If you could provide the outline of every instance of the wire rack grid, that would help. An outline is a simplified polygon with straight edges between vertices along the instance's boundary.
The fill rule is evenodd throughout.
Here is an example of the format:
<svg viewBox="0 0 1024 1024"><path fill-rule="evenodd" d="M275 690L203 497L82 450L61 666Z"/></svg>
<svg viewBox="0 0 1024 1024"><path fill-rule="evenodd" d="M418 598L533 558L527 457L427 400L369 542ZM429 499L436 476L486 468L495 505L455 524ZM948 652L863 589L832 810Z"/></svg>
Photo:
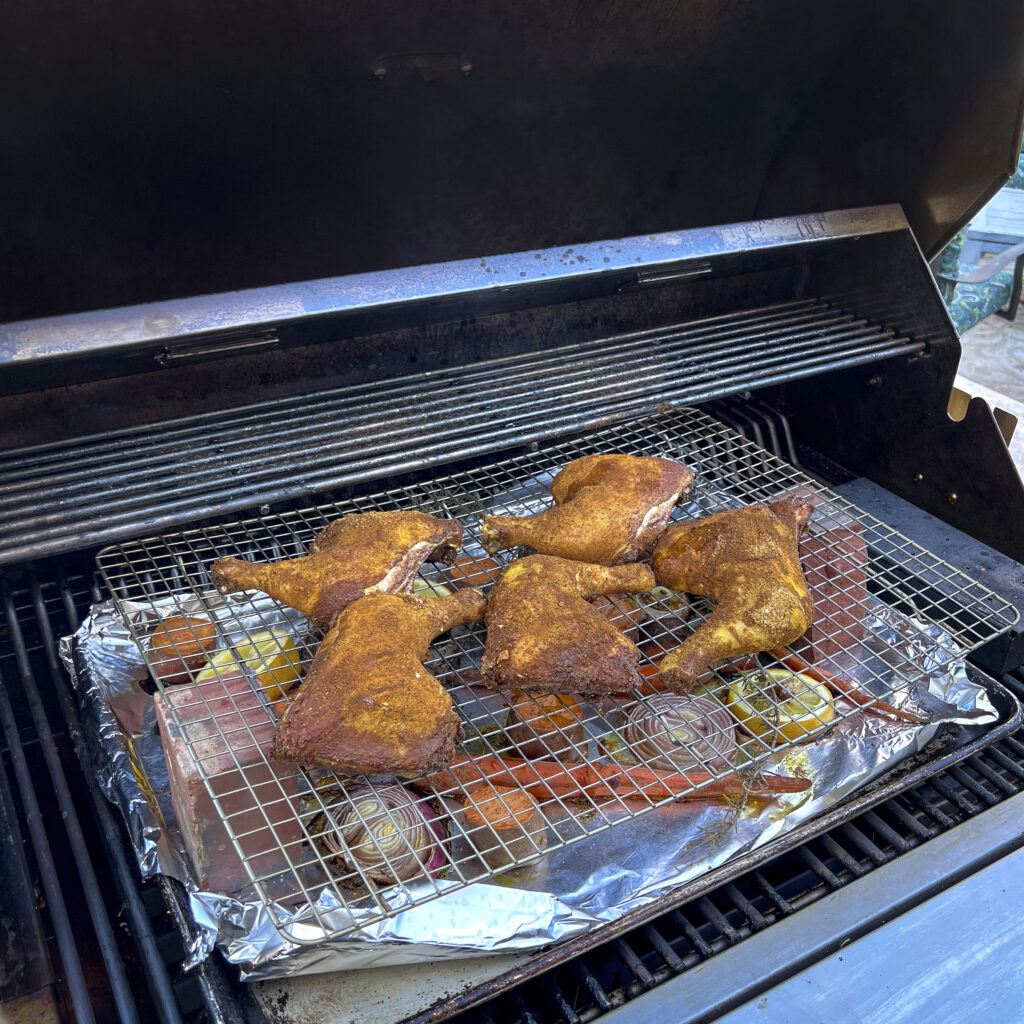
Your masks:
<svg viewBox="0 0 1024 1024"><path fill-rule="evenodd" d="M295 613L255 591L224 598L211 587L207 567L221 555L269 561L303 556L315 534L340 514L410 508L459 519L466 529L464 552L453 566L425 566L416 584L418 592L442 594L470 584L486 590L521 550L486 556L480 545L480 520L489 513L533 514L552 504L547 485L559 468L578 456L609 451L676 458L697 472L693 493L672 514L677 522L798 492L815 504L806 559L812 594L826 612L815 621L820 647L877 709L880 700L904 705L921 668L870 647L865 624L879 598L900 610L923 658L933 669L949 663L1013 626L1017 612L997 595L699 410L687 409L560 441L455 473L346 500L119 544L100 552L98 568L148 662L186 763L177 785L204 789L227 842L201 844L210 821L180 822L202 875L237 879L237 888L253 887L279 930L297 944L338 937L461 887L483 880L655 808L714 795L738 801L780 784L759 774L765 761L799 742L829 735L838 722L864 709L823 684L775 662L768 671L732 674L721 665L690 700L660 693L649 683L626 693L589 699L576 695L494 694L483 687L478 669L486 640L482 623L456 628L433 645L426 669L445 686L466 734L452 769L423 780L344 776L266 759L275 721L323 638ZM641 674L651 679L662 655L681 642L711 610L707 602L659 588L645 595L610 595L595 602L641 650Z"/></svg>

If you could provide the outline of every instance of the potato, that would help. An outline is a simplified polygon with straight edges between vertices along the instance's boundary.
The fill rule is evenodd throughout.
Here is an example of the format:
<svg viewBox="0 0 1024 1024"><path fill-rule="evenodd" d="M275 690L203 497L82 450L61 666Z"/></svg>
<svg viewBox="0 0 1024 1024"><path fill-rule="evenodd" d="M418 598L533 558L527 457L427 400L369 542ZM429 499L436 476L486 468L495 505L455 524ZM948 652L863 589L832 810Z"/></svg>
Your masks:
<svg viewBox="0 0 1024 1024"><path fill-rule="evenodd" d="M148 659L152 675L165 685L181 684L190 681L190 672L199 668L206 662L209 652L217 645L215 626L208 619L185 616L173 616L162 621L148 638L147 645Z"/></svg>
<svg viewBox="0 0 1024 1024"><path fill-rule="evenodd" d="M569 694L534 694L516 691L509 696L510 705L505 728L506 736L524 758L580 757L588 736L583 724L584 712L578 696Z"/></svg>

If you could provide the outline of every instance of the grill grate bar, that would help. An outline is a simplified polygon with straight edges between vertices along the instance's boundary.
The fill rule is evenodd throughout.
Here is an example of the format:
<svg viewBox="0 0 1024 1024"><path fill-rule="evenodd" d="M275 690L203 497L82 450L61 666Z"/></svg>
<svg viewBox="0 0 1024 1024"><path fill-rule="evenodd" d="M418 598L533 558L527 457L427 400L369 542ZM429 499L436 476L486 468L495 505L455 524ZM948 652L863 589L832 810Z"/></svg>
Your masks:
<svg viewBox="0 0 1024 1024"><path fill-rule="evenodd" d="M76 548L221 512L235 511L327 488L344 486L569 433L595 421L647 413L658 403L676 406L834 369L921 351L925 346L831 306L818 304L778 309L618 338L404 379L391 385L365 385L310 397L268 403L258 412L197 418L93 439L90 443L15 451L3 460L5 482L0 489L0 562Z"/></svg>
<svg viewBox="0 0 1024 1024"><path fill-rule="evenodd" d="M94 774L85 771L84 776L100 828L106 854L113 867L120 894L127 909L133 935L139 948L145 971L146 983L150 987L159 1019L166 1024L180 1024L181 1018L174 991L136 882L135 869L128 863L119 826ZM82 746L81 723L64 675L60 668L54 638L39 578L32 573L29 583L37 623L41 633L52 683L58 695L66 725L82 764L87 763ZM70 586L62 577L58 586L71 630L78 629L79 621Z"/></svg>
<svg viewBox="0 0 1024 1024"><path fill-rule="evenodd" d="M702 957L707 957L712 955L714 951L710 945L706 942L682 910L672 910L669 917L680 929L694 950Z"/></svg>
<svg viewBox="0 0 1024 1024"><path fill-rule="evenodd" d="M583 983L594 998L600 1008L605 1011L610 1010L613 1005L607 994L597 979L582 960L575 960L572 964L574 970L580 977Z"/></svg>
<svg viewBox="0 0 1024 1024"><path fill-rule="evenodd" d="M624 962L645 989L653 987L656 982L654 977L647 969L639 956L623 938L614 939L614 946Z"/></svg>
<svg viewBox="0 0 1024 1024"><path fill-rule="evenodd" d="M767 918L746 898L735 883L728 883L725 887L725 892L733 903L748 920L752 929L756 931L762 929L769 923Z"/></svg>
<svg viewBox="0 0 1024 1024"><path fill-rule="evenodd" d="M73 930L62 891L61 883L43 825L42 815L28 763L19 735L17 723L9 700L6 682L0 672L0 720L14 771L16 784L25 810L27 827L34 851L65 975L65 981L79 1020L83 1024L89 1024L95 1020Z"/></svg>
<svg viewBox="0 0 1024 1024"><path fill-rule="evenodd" d="M999 796L984 786L981 781L974 778L961 766L956 766L950 769L950 773L954 779L981 799L986 805L991 806L998 802Z"/></svg>
<svg viewBox="0 0 1024 1024"><path fill-rule="evenodd" d="M1020 779L1024 781L1024 766L1015 761L995 744L991 751L993 758L1006 770ZM1016 743L1013 746L1020 747L1024 747L1022 744Z"/></svg>
<svg viewBox="0 0 1024 1024"><path fill-rule="evenodd" d="M876 811L868 811L863 816L864 820L891 845L896 853L902 853L909 849L911 844L906 840L893 828L884 821Z"/></svg>
<svg viewBox="0 0 1024 1024"><path fill-rule="evenodd" d="M840 831L859 849L878 865L883 864L892 859L893 853L883 851L853 823L847 823L839 827Z"/></svg>
<svg viewBox="0 0 1024 1024"><path fill-rule="evenodd" d="M659 954L673 973L678 973L685 969L685 965L662 934L654 922L643 926L643 933L654 948Z"/></svg>
<svg viewBox="0 0 1024 1024"><path fill-rule="evenodd" d="M111 924L102 900L102 894L89 854L70 790L27 656L20 625L7 581L0 581L0 598L3 602L8 630L11 637L23 689L50 780L61 808L64 826L76 868L83 882L83 890L95 934L109 978L120 1019L128 1024L139 1020ZM9 702L4 713L6 719ZM42 852L36 847L37 856Z"/></svg>
<svg viewBox="0 0 1024 1024"><path fill-rule="evenodd" d="M842 866L854 876L859 877L865 873L868 868L841 846L831 833L821 837L821 842L828 854L838 860Z"/></svg>
<svg viewBox="0 0 1024 1024"><path fill-rule="evenodd" d="M842 885L842 881L813 852L807 844L799 848L798 852L801 858L814 873L831 889L837 889Z"/></svg>
<svg viewBox="0 0 1024 1024"><path fill-rule="evenodd" d="M920 840L931 838L938 833L939 829L934 826L930 826L924 823L915 815L903 805L904 796L900 796L889 801L885 806L901 824Z"/></svg>
<svg viewBox="0 0 1024 1024"><path fill-rule="evenodd" d="M917 790L912 790L906 795L923 811L935 820L943 830L953 827L956 822L939 804L937 800L926 797L928 786L924 786Z"/></svg>
<svg viewBox="0 0 1024 1024"><path fill-rule="evenodd" d="M950 780L941 776L936 776L931 781L933 786L942 796L955 805L960 812L966 816L974 815L980 808L982 803L975 803L968 794L957 789Z"/></svg>
<svg viewBox="0 0 1024 1024"><path fill-rule="evenodd" d="M766 879L761 871L753 871L752 876L755 883L775 909L781 914L785 915L791 913L793 908L785 897L770 883Z"/></svg>
<svg viewBox="0 0 1024 1024"><path fill-rule="evenodd" d="M581 1024L581 1019L577 1014L560 987L557 983L551 983L551 990L561 1015L562 1020L567 1024Z"/></svg>
<svg viewBox="0 0 1024 1024"><path fill-rule="evenodd" d="M354 412L362 422L373 416L362 412L368 404L378 406L382 398L395 407L420 400L426 384L430 390L477 388L484 383L492 394L505 382L517 386L530 380L553 376L550 371L565 367L575 355L586 354L590 366L613 364L636 349L646 352L653 343L662 351L675 352L680 341L689 352L699 343L713 339L698 350L710 350L733 335L772 327L789 329L810 322L819 329L841 319L847 325L854 317L826 305L812 311L810 300L793 310L769 307L760 315L738 314L694 322L689 328L664 328L621 335L583 345L567 345L544 353L477 362L461 368L431 371L374 384L363 384L318 393L317 406L326 418L349 418ZM245 442L254 433L272 433L274 440L308 423L309 400L304 396L169 422L158 427L141 427L72 442L22 450L22 456L33 455L31 463L0 454L0 464L8 481L26 480L70 462L91 470L97 461L114 456L144 465L149 457L176 454L184 444L202 441L214 431L226 449Z"/></svg>
<svg viewBox="0 0 1024 1024"><path fill-rule="evenodd" d="M714 904L709 897L701 897L697 902L696 906L718 931L722 935L731 942L737 941L740 933L731 925L726 917Z"/></svg>

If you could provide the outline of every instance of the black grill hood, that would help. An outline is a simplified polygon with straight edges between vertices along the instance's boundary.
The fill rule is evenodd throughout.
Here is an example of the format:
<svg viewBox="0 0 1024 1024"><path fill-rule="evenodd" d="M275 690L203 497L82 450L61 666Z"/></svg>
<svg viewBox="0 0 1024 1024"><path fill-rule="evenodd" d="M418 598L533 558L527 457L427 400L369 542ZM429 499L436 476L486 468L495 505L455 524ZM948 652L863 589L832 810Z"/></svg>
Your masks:
<svg viewBox="0 0 1024 1024"><path fill-rule="evenodd" d="M693 0L644 2L519 0L501 5L462 0L328 0L318 3L144 6L121 0L85 5L55 0L14 6L5 18L3 191L0 200L0 258L7 271L0 321L706 225L900 202L923 249L930 255L996 190L1015 166L1024 104L1024 6L1017 0L969 3Z"/></svg>

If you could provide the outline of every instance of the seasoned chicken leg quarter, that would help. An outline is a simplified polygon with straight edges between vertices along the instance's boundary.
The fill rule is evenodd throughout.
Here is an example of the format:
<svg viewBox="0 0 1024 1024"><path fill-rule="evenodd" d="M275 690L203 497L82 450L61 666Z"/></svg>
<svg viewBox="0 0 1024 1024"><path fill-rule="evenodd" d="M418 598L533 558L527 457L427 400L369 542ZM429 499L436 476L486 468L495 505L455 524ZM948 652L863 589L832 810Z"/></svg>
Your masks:
<svg viewBox="0 0 1024 1024"><path fill-rule="evenodd" d="M682 464L662 458L608 454L581 457L569 463L553 478L550 491L557 505L535 516L520 517L493 515L482 520L482 543L489 554L520 545L527 545L540 553L602 565L616 565L636 561L652 547L666 527L676 502L691 489L694 473Z"/></svg>
<svg viewBox="0 0 1024 1024"><path fill-rule="evenodd" d="M659 584L688 593L706 596L718 602L714 611L683 643L668 653L659 665L659 676L674 692L688 693L700 675L715 661L754 653L791 643L806 631L813 619L813 607L799 562L798 539L813 511L811 504L799 498L788 498L765 504L755 504L669 527L653 553L652 564Z"/></svg>
<svg viewBox="0 0 1024 1024"><path fill-rule="evenodd" d="M409 591L419 569L426 561L450 563L461 545L464 530L458 521L438 518L418 511L352 513L332 522L312 540L308 556L271 563L252 563L230 557L218 558L210 567L211 581L223 595L249 589L259 590L305 614L315 626L326 629L348 604L372 592L396 593Z"/></svg>
<svg viewBox="0 0 1024 1024"><path fill-rule="evenodd" d="M487 638L481 669L486 684L495 689L592 694L625 691L638 684L639 649L589 600L605 594L647 591L655 585L651 568L638 564L608 567L537 555L518 560L507 567L490 593L486 612Z"/></svg>
<svg viewBox="0 0 1024 1024"><path fill-rule="evenodd" d="M423 666L433 639L450 628L481 619L486 603L481 591L468 588L444 597L424 598L411 595L371 594L354 602L340 614L317 653L297 695L281 717L269 754L271 758L350 772L412 776L446 767L455 755L455 744L461 735L461 722L444 687Z"/></svg>

